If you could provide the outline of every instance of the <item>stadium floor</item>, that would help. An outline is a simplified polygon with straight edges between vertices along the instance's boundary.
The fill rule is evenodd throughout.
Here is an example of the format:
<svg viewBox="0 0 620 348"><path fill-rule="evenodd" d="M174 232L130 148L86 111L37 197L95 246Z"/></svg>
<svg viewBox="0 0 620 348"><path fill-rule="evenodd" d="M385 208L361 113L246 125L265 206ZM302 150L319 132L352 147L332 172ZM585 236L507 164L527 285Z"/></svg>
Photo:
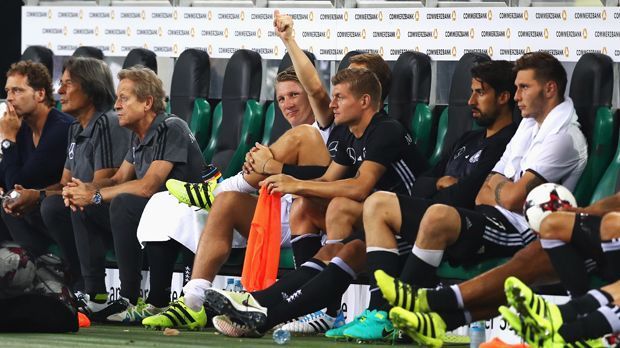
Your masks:
<svg viewBox="0 0 620 348"><path fill-rule="evenodd" d="M130 327L98 324L81 330L77 333L57 334L14 333L6 334L0 334L0 347L115 347L225 347L283 347L276 344L269 335L259 339L238 339L230 338L217 334L213 328L198 332L183 331L177 336L164 336L162 331L148 330L141 327ZM318 336L295 336L284 346L289 347L305 347L309 348L330 346L337 347L358 347L362 346L354 342L334 341ZM389 345L389 343L373 344L370 346ZM450 347L469 347L463 345Z"/></svg>

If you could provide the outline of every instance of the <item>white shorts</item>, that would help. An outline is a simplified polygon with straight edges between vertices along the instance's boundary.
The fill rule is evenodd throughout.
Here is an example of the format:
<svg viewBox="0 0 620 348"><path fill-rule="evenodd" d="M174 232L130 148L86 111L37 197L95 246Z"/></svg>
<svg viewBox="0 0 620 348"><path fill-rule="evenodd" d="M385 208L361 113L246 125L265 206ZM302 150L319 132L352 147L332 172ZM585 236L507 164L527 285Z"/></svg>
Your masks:
<svg viewBox="0 0 620 348"><path fill-rule="evenodd" d="M189 207L185 204L180 203L166 191L153 195L144 209L137 231L137 238L143 248L146 242L168 241L174 239L195 253L197 249L198 243L208 217L208 211L194 207ZM290 237L289 216L292 199L292 195L284 195L281 200L281 238L281 247L290 247ZM232 248L244 248L247 243L246 238L234 230Z"/></svg>

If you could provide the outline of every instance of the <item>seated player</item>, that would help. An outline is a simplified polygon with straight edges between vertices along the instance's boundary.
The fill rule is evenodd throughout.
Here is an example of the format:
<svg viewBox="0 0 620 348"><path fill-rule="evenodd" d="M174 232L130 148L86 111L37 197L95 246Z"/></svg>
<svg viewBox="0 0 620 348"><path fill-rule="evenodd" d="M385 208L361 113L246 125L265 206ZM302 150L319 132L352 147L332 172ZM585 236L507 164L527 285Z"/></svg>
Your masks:
<svg viewBox="0 0 620 348"><path fill-rule="evenodd" d="M436 269L444 256L453 263L471 263L490 257L511 256L536 238L523 216L521 211L527 193L536 186L544 182L560 183L572 190L585 166L587 159L587 147L571 100L564 97L567 78L564 68L553 56L542 52L527 53L516 62L516 90L515 98L524 118L501 159L496 165L478 194L476 210L456 209L446 205L434 205L429 208L422 218L414 247L418 251L410 255L405 268L414 271L406 276L415 284L426 284L430 278L436 277ZM423 313L428 309L424 303L421 308L415 308L415 301L407 306L399 300L397 304L410 308L397 307L391 310L390 317L418 342L435 346L440 345L446 329L450 330L472 321L472 312L458 311L441 316L436 313ZM392 281L392 277L379 271L374 273L378 283L385 284L384 295L394 304L396 294L400 294L401 283ZM452 286L453 298L462 298L458 286ZM427 319L432 325L420 326Z"/></svg>

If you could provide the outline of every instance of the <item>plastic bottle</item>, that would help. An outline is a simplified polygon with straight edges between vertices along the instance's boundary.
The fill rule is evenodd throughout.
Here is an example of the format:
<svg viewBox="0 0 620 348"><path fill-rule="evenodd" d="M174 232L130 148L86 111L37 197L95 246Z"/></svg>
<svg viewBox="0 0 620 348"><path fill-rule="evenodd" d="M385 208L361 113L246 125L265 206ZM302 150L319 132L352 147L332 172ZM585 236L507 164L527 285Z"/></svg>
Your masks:
<svg viewBox="0 0 620 348"><path fill-rule="evenodd" d="M273 333L273 338L274 342L280 345L286 344L291 338L291 334L287 331L280 328L280 329L275 330Z"/></svg>
<svg viewBox="0 0 620 348"><path fill-rule="evenodd" d="M472 322L469 327L470 348L478 348L480 344L484 343L486 340L486 334L485 321L479 321L475 322Z"/></svg>

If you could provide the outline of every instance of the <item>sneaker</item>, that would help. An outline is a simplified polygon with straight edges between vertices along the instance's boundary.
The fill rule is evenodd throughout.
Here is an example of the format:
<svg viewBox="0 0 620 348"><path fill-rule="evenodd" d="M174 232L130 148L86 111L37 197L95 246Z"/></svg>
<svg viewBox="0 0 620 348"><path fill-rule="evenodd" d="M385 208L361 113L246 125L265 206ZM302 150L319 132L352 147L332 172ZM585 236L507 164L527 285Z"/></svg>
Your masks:
<svg viewBox="0 0 620 348"><path fill-rule="evenodd" d="M156 307L151 304L147 304L142 298L138 298L137 305L129 304L125 310L112 314L107 317L107 320L111 322L136 325L141 323L144 318L150 317L163 312L167 308L160 308Z"/></svg>
<svg viewBox="0 0 620 348"><path fill-rule="evenodd" d="M339 327L334 328L329 330L325 332L325 337L330 338L339 339L348 338L344 335L344 331L353 326L361 322L365 321L367 316L372 312L366 308L361 314L356 317L350 322Z"/></svg>
<svg viewBox="0 0 620 348"><path fill-rule="evenodd" d="M129 301L125 297L121 297L114 301L107 303L106 307L96 312L93 312L90 318L92 321L99 322L108 322L108 317L115 314L125 311L131 305Z"/></svg>
<svg viewBox="0 0 620 348"><path fill-rule="evenodd" d="M159 329L172 328L192 330L198 330L206 326L207 322L207 316L204 307L198 312L195 311L188 307L184 302L184 298L182 296L179 300L172 302L169 306L167 310L163 311L158 314L144 318L141 323L147 328Z"/></svg>
<svg viewBox="0 0 620 348"><path fill-rule="evenodd" d="M531 325L537 326L549 336L553 336L564 322L558 306L545 300L540 296L536 294L527 286L515 277L509 277L505 282L505 291L508 304L515 308L520 315Z"/></svg>
<svg viewBox="0 0 620 348"><path fill-rule="evenodd" d="M333 328L336 321L336 317L332 317L326 314L323 310L319 310L319 311L303 316L293 321L282 326L281 329L292 333L310 334L323 333Z"/></svg>
<svg viewBox="0 0 620 348"><path fill-rule="evenodd" d="M424 346L440 348L443 344L443 338L446 332L446 324L438 314L433 312L429 313L411 312L399 307L395 307L390 310L389 316L395 327L404 331L414 340Z"/></svg>
<svg viewBox="0 0 620 348"><path fill-rule="evenodd" d="M178 199L180 203L186 204L189 206L195 206L209 211L213 203L214 199L213 191L217 185L217 181L208 181L205 183L189 183L174 179L170 179L166 181L166 187L171 195Z"/></svg>
<svg viewBox="0 0 620 348"><path fill-rule="evenodd" d="M395 331L391 321L388 318L387 312L378 310L374 310L369 313L364 321L352 326L344 331L344 336L348 338L364 341L379 341L393 338Z"/></svg>
<svg viewBox="0 0 620 348"><path fill-rule="evenodd" d="M108 306L107 301L108 297L108 293L102 294L96 294L92 301L89 294L78 291L75 294L77 302L78 307L78 311L90 317L94 314L104 309Z"/></svg>
<svg viewBox="0 0 620 348"><path fill-rule="evenodd" d="M404 283L398 279L392 277L383 271L378 269L374 274L376 282L384 297L391 306L400 307L408 311L419 312L431 312L427 301L426 293L427 289L415 289L410 284Z"/></svg>
<svg viewBox="0 0 620 348"><path fill-rule="evenodd" d="M205 295L206 299L205 304L212 310L217 313L226 315L231 319L236 322L242 323L251 329L255 329L264 325L267 319L267 308L261 306L255 298L249 293L242 293L210 288L205 291Z"/></svg>
<svg viewBox="0 0 620 348"><path fill-rule="evenodd" d="M217 331L226 336L231 337L240 337L259 338L264 335L255 330L248 328L246 325L232 321L228 316L224 315L219 315L214 317L213 317L212 321L214 326Z"/></svg>

